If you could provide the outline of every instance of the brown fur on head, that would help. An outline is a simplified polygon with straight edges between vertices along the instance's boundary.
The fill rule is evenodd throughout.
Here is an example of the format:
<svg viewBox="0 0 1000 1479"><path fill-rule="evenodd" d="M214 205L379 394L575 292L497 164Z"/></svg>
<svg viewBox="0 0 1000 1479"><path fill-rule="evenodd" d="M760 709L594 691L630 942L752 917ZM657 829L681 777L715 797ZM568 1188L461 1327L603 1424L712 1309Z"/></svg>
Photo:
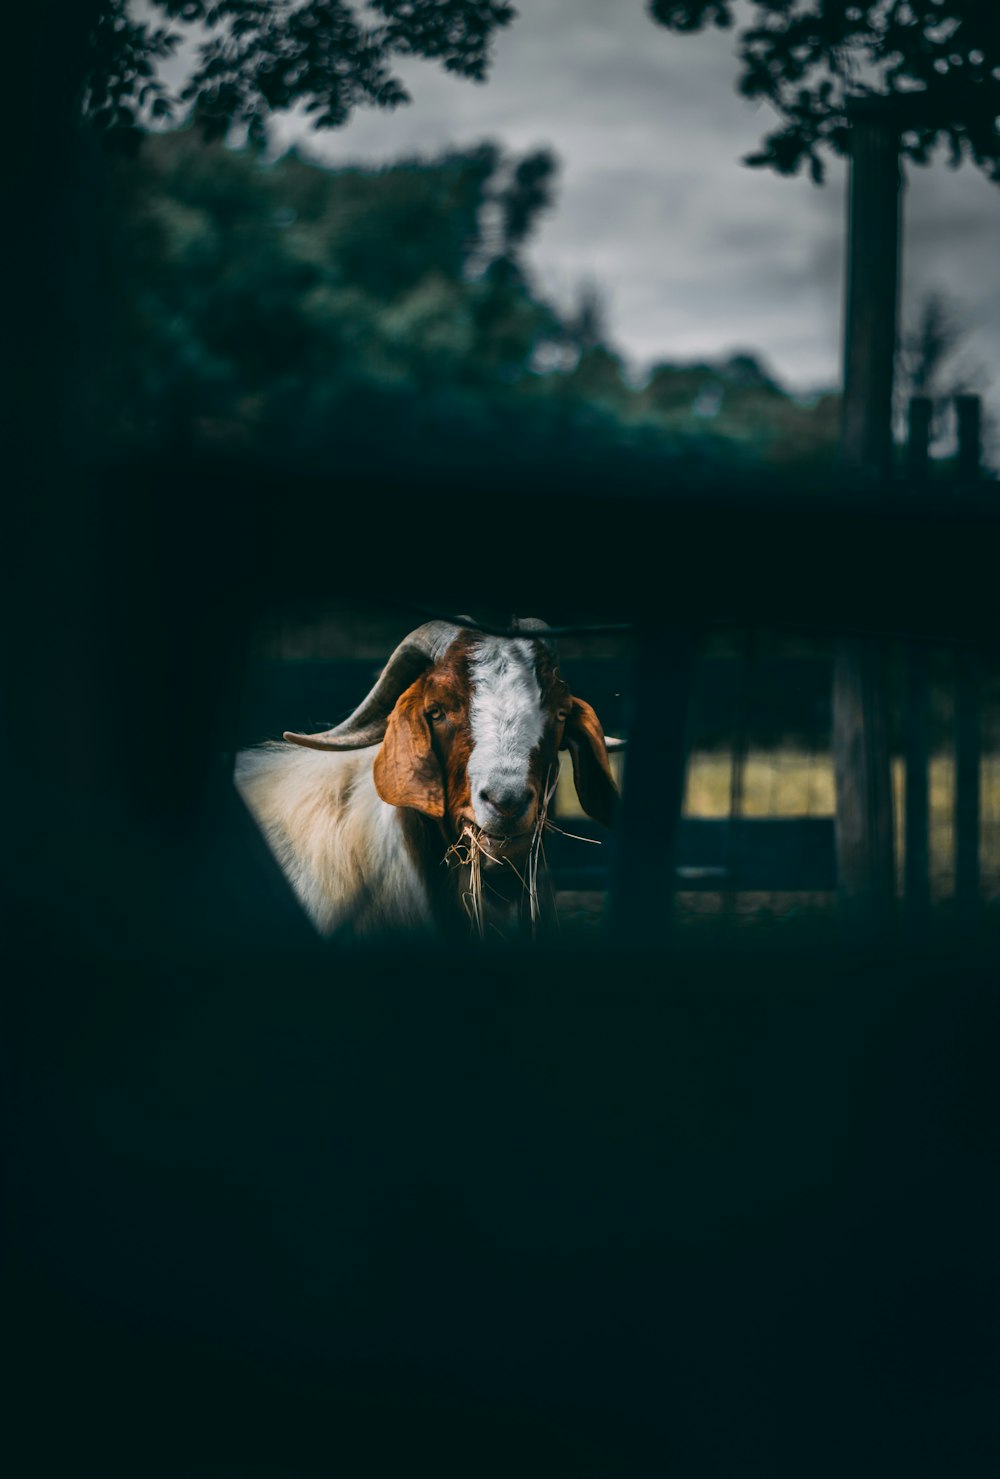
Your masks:
<svg viewBox="0 0 1000 1479"><path fill-rule="evenodd" d="M480 639L462 632L438 661L401 693L390 716L384 740L373 767L378 794L392 805L412 809L439 822L452 842L471 824L508 853L525 850L536 824L540 801L555 778L560 748L570 751L577 790L585 812L608 826L614 821L618 798L599 721L591 706L573 696L559 673L550 646L538 640L519 642L517 653L505 652L496 645L501 639ZM469 765L477 745L494 755L494 770L477 775L478 793L473 796ZM518 736L533 740L525 752L518 751Z"/></svg>

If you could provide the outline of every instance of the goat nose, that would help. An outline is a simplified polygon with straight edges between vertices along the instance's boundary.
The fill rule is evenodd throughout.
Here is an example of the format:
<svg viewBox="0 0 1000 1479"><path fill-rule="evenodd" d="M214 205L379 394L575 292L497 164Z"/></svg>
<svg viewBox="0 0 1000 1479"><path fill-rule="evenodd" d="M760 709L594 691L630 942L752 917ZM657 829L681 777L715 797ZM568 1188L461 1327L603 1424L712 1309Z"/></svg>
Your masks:
<svg viewBox="0 0 1000 1479"><path fill-rule="evenodd" d="M533 797L531 788L512 788L500 789L496 788L491 792L484 788L480 792L480 799L499 815L509 818L517 817L527 809Z"/></svg>

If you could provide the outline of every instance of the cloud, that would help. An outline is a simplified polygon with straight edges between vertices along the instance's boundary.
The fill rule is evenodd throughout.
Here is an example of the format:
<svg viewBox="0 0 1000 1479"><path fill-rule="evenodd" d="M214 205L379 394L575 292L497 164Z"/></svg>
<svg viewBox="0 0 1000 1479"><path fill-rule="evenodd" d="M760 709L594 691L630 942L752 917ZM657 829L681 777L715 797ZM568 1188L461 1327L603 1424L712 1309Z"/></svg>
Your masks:
<svg viewBox="0 0 1000 1479"><path fill-rule="evenodd" d="M454 79L432 64L410 61L399 67L414 101L393 113L360 112L346 129L316 135L301 116L282 120L278 137L332 163L380 161L494 138L516 151L548 144L562 160L560 196L529 250L540 279L551 292L568 298L585 278L597 281L605 296L612 337L639 367L655 359L712 356L738 346L755 346L792 387L835 383L839 373L846 171L834 163L825 188L747 168L739 162L768 128L770 114L737 95L733 31L679 37L651 24L641 0L532 0L496 43L492 76L481 86ZM941 163L908 173L902 307L906 316L927 287L942 287L955 298L975 329L975 352L997 383L992 396L1000 419L1000 302L994 257L1000 233L1000 191L969 167L955 173Z"/></svg>

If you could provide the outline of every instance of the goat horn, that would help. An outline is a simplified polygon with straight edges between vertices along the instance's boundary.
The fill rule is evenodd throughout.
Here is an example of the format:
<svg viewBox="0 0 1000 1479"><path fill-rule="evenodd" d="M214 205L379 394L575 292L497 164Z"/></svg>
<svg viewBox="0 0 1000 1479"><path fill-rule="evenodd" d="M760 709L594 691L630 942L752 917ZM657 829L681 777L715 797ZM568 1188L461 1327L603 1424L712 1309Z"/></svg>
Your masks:
<svg viewBox="0 0 1000 1479"><path fill-rule="evenodd" d="M623 739L611 736L605 735L604 740L605 747L609 754L622 751L627 748L627 741Z"/></svg>
<svg viewBox="0 0 1000 1479"><path fill-rule="evenodd" d="M530 617L518 618L514 617L511 624L513 628L531 635L537 640L542 640L554 655L556 650L556 645L553 639L546 635L550 630L549 624L540 618Z"/></svg>
<svg viewBox="0 0 1000 1479"><path fill-rule="evenodd" d="M406 637L394 650L372 690L352 714L335 727L315 734L284 732L283 737L287 742L318 750L339 751L359 749L380 743L384 737L389 717L398 698L427 667L438 661L459 631L452 623L432 621L424 624Z"/></svg>

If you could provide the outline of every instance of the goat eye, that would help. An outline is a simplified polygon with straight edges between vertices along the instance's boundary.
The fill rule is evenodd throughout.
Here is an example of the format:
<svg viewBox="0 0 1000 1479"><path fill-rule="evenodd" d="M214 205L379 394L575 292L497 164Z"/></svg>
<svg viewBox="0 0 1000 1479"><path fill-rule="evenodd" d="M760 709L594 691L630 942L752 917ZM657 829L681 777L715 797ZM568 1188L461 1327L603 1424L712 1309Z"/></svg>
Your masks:
<svg viewBox="0 0 1000 1479"><path fill-rule="evenodd" d="M558 722L565 722L569 716L569 711L565 709L558 709L556 716Z"/></svg>
<svg viewBox="0 0 1000 1479"><path fill-rule="evenodd" d="M433 705L426 710L426 717L433 722L437 722L444 717L444 712L440 705Z"/></svg>

